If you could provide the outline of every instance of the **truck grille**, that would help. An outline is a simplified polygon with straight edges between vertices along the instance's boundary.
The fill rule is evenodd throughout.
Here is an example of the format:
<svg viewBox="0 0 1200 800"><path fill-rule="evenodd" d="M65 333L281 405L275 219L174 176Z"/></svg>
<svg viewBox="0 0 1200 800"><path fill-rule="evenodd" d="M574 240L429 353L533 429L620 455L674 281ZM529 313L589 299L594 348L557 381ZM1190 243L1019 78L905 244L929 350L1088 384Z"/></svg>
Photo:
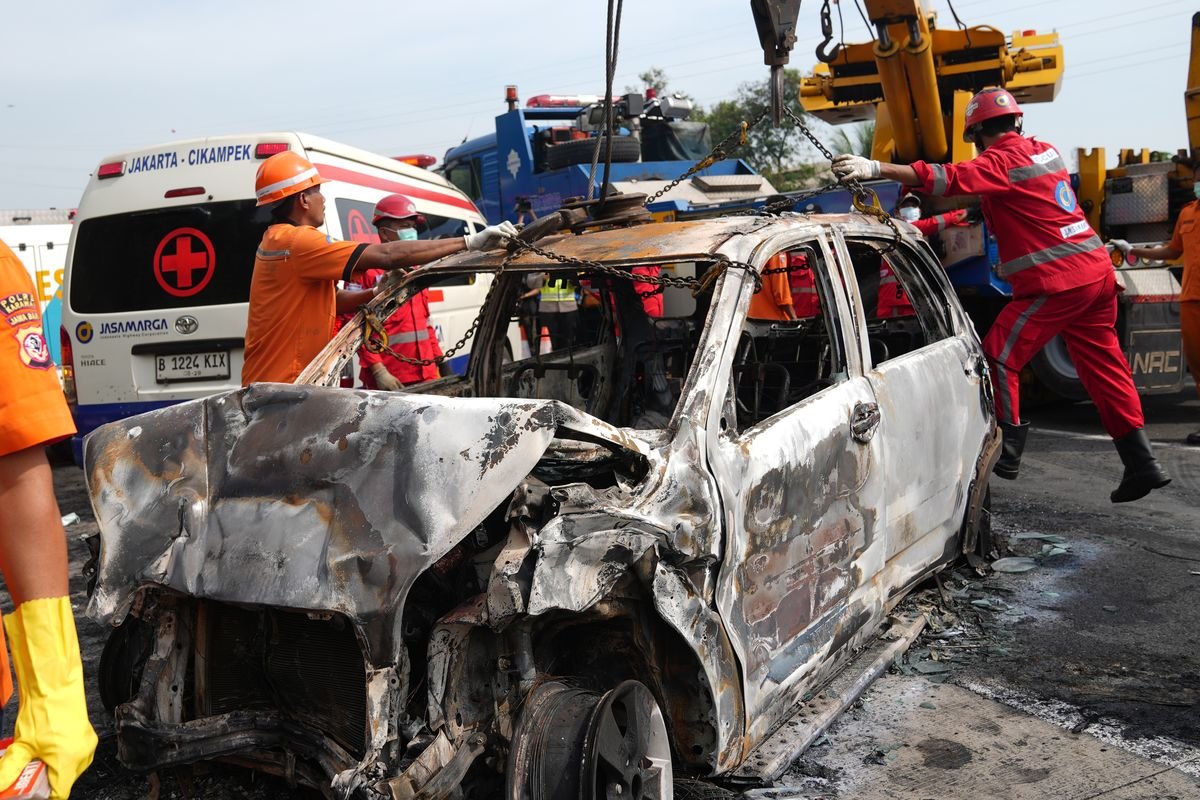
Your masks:
<svg viewBox="0 0 1200 800"><path fill-rule="evenodd" d="M236 710L267 709L323 732L359 759L365 752L366 720L366 672L363 656L351 626L343 619L315 620L302 613L267 610L250 610L218 603L207 603L206 648L206 713L215 715Z"/></svg>

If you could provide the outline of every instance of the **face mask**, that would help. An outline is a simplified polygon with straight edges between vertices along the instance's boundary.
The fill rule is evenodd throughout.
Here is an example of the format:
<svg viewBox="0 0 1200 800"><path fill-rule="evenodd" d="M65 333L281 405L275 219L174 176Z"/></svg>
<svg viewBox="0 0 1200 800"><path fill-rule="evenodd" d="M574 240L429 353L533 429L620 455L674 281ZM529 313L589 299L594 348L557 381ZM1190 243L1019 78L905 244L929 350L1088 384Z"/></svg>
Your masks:
<svg viewBox="0 0 1200 800"><path fill-rule="evenodd" d="M1200 199L1200 181L1197 181L1193 187L1193 192L1197 199Z"/></svg>
<svg viewBox="0 0 1200 800"><path fill-rule="evenodd" d="M903 220L909 222L916 222L920 217L920 213L919 208L918 208L908 206L898 209L897 215Z"/></svg>
<svg viewBox="0 0 1200 800"><path fill-rule="evenodd" d="M412 228L404 228L397 231L399 241L410 241L418 239L418 233L416 229Z"/></svg>

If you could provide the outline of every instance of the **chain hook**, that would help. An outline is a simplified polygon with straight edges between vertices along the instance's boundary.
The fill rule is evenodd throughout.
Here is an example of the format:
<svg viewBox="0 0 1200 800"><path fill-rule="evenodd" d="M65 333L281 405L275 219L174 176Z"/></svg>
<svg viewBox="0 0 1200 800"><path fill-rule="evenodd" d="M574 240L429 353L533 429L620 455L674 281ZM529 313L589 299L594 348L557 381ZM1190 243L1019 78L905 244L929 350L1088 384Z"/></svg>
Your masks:
<svg viewBox="0 0 1200 800"><path fill-rule="evenodd" d="M817 47L815 53L818 60L825 64L829 64L836 60L840 52L841 43L833 44L833 31L832 16L830 6L830 0L825 0L820 13L821 29L824 39ZM827 51L831 44L833 49Z"/></svg>

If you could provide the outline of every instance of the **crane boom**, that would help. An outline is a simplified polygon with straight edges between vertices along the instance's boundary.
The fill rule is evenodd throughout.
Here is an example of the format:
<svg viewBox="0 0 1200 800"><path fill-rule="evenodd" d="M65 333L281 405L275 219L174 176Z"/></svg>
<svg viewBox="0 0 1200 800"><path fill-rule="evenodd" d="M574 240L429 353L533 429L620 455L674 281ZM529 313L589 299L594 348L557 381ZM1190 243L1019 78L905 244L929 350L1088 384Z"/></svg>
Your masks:
<svg viewBox="0 0 1200 800"><path fill-rule="evenodd" d="M865 0L866 12L876 34L873 42L840 46L827 54L821 46L813 74L802 79L800 90L802 108L825 121L838 124L876 119L872 158L895 163L909 163L916 160L943 162L966 160L974 154L970 145L961 141L962 121L970 95L987 86L1004 86L1023 104L1054 100L1061 85L1063 70L1062 48L1056 34L1014 33L1009 41L1002 32L987 26L946 30L936 28L936 15L924 9L920 0Z"/></svg>

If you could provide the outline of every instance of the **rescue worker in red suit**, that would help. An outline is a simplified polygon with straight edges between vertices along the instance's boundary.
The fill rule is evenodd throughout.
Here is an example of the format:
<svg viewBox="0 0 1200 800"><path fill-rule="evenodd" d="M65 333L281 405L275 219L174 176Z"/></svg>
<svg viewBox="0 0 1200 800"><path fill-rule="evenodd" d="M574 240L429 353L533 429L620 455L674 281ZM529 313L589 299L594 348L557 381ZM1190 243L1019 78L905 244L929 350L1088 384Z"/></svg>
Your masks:
<svg viewBox="0 0 1200 800"><path fill-rule="evenodd" d="M997 270L1012 286L1013 298L998 317L982 343L990 363L1004 445L994 472L1002 478L1016 479L1028 429L1018 415L1019 374L1028 361L1054 336L1061 334L1084 385L1125 466L1122 480L1109 498L1115 503L1136 500L1171 481L1155 458L1145 431L1141 404L1116 335L1117 288L1115 274L1102 241L1090 227L1073 193L1065 163L1055 147L1021 133L1022 112L1009 91L993 88L980 91L967 105L964 136L981 154L971 161L946 165L917 161L910 165L883 164L856 155L839 155L832 166L839 179L893 179L936 196L979 195L983 215L997 240L1001 262Z"/></svg>
<svg viewBox="0 0 1200 800"><path fill-rule="evenodd" d="M664 297L661 285L646 281L633 280L632 286L642 300L643 308L648 316L656 319L664 316ZM658 264L651 266L640 266L632 268L631 272L635 275L641 275L656 278L661 277L662 269Z"/></svg>
<svg viewBox="0 0 1200 800"><path fill-rule="evenodd" d="M427 290L423 290L397 309L385 323L384 328L388 338L388 347L397 354L416 359L434 359L443 356L434 328L430 325ZM372 353L364 346L359 349L360 381L368 389L396 390L405 385L436 379L442 373L435 364L420 365L400 360L388 352ZM397 193L381 199L376 206L373 221L382 243L418 239L418 227L425 225L425 220L408 197ZM363 288L373 288L386 273L383 269L367 270L361 281Z"/></svg>
<svg viewBox="0 0 1200 800"><path fill-rule="evenodd" d="M792 305L797 319L808 319L820 315L820 302L814 273L808 262L807 255L802 252L788 252L787 256L789 285L792 296Z"/></svg>
<svg viewBox="0 0 1200 800"><path fill-rule="evenodd" d="M924 218L920 218L920 198L910 193L901 198L895 212L897 216L913 225L926 238L953 226L968 224L969 212L965 209L958 209L942 214ZM890 264L885 259L881 265L879 290L877 304L877 317L881 319L914 316L915 311L903 287L898 281Z"/></svg>

